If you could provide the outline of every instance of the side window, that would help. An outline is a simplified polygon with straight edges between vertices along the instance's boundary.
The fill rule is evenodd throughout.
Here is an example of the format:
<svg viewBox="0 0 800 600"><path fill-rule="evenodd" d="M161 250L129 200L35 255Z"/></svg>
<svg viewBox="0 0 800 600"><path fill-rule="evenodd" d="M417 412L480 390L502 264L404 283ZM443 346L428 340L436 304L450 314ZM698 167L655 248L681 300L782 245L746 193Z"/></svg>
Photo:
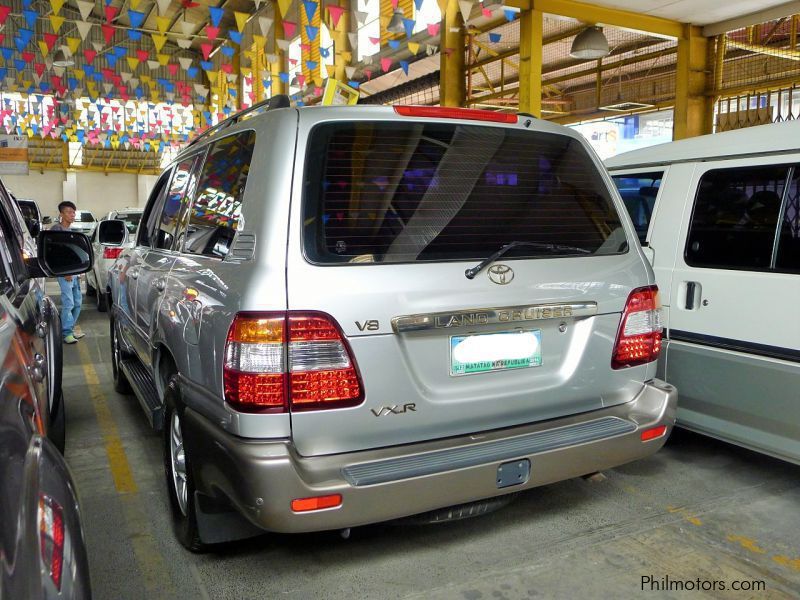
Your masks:
<svg viewBox="0 0 800 600"><path fill-rule="evenodd" d="M702 175L699 183L685 251L686 263L692 266L729 269L770 270L776 230L789 169L785 166L762 166L711 170Z"/></svg>
<svg viewBox="0 0 800 600"><path fill-rule="evenodd" d="M182 206L187 200L186 196L193 180L192 168L195 160L195 155L178 163L174 169L170 183L160 213L160 217L154 230L153 247L165 249L171 249L175 238Z"/></svg>
<svg viewBox="0 0 800 600"><path fill-rule="evenodd" d="M0 240L4 244L3 252L0 257L7 266L8 270L9 276L13 278L18 285L27 279L27 268L24 262L22 250L22 240L17 230L15 230L16 217L10 211L14 210L12 202L4 189L0 183L0 227L2 230L4 240Z"/></svg>
<svg viewBox="0 0 800 600"><path fill-rule="evenodd" d="M624 202L626 208L632 220L640 242L645 242L657 194L660 187L664 171L655 171L655 172L620 175L614 175L612 178Z"/></svg>
<svg viewBox="0 0 800 600"><path fill-rule="evenodd" d="M170 177L170 171L167 171L158 179L151 192L145 209L142 218L142 222L146 225L139 229L137 245L142 246L151 246L151 236L156 227L157 221L160 214L160 209L165 189Z"/></svg>
<svg viewBox="0 0 800 600"><path fill-rule="evenodd" d="M793 176L786 194L783 208L775 266L778 270L796 273L800 273L800 165L794 167Z"/></svg>
<svg viewBox="0 0 800 600"><path fill-rule="evenodd" d="M219 140L211 146L200 173L196 196L190 212L183 252L193 254L224 258L227 254L239 224L244 192L251 162L255 141L255 132L245 131Z"/></svg>

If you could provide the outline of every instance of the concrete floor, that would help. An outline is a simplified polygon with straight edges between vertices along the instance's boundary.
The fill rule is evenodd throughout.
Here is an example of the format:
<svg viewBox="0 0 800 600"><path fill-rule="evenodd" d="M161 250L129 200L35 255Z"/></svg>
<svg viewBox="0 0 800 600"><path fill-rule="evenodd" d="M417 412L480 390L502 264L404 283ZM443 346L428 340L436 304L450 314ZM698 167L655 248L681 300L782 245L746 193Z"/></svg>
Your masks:
<svg viewBox="0 0 800 600"><path fill-rule="evenodd" d="M665 598L800 598L800 467L678 430L665 448L652 458L606 472L606 481L572 480L526 492L508 507L484 517L447 524L424 526L379 525L355 529L347 541L334 532L291 536L271 535L223 546L211 553L196 556L185 551L173 538L163 474L161 437L149 428L135 398L115 394L111 384L107 318L86 301L79 323L87 336L75 346L65 346L64 388L67 405L67 458L78 487L89 554L94 594L96 599L187 598L434 598L483 599L611 597L626 598L650 597L660 587L642 584L644 577L666 590L666 579L704 588L709 591L669 591L654 595ZM730 591L738 580L749 586L765 585L760 591Z"/></svg>

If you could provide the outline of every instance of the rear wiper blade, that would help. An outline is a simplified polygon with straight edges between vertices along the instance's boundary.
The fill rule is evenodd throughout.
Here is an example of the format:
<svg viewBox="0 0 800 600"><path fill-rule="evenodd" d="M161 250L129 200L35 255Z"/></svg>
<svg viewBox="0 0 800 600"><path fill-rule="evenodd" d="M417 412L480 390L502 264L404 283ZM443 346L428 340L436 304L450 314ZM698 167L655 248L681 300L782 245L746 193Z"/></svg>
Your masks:
<svg viewBox="0 0 800 600"><path fill-rule="evenodd" d="M489 264L496 260L509 251L514 248L522 246L531 247L552 252L561 252L591 254L592 252L584 248L566 245L548 243L524 241L513 241L505 245L475 266L465 270L465 275L468 279L472 279L484 268Z"/></svg>

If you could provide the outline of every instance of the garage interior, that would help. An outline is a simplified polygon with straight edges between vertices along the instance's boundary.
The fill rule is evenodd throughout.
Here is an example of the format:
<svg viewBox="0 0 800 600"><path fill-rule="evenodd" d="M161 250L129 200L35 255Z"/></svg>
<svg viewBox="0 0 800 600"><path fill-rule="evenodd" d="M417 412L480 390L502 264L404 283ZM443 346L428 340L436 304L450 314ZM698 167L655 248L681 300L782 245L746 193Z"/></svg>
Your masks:
<svg viewBox="0 0 800 600"><path fill-rule="evenodd" d="M37 200L43 215L56 217L58 203L69 199L98 219L114 210L144 206L160 172L193 138L236 112L284 93L298 106L322 105L331 80L346 83L363 105L430 105L526 114L580 130L602 158L648 145L800 118L800 2L780 0L483 0L105 0L5 0L0 9L0 133L27 137L27 172L0 175L14 196ZM678 428L662 451L649 458L590 477L549 485L519 494L504 508L477 518L433 524L414 518L340 532L288 535L270 534L221 546L206 554L190 554L174 539L164 482L163 438L151 429L135 398L113 391L107 314L96 311L93 297L85 296L79 326L87 337L64 349L64 393L67 409L67 459L78 489L95 598L489 598L634 597L658 591L665 597L736 598L798 598L800 587L800 466ZM597 26L609 45L601 58L573 58L575 37ZM683 594L662 591L668 579L741 582L741 591L697 589ZM59 287L48 281L48 292L58 303Z"/></svg>

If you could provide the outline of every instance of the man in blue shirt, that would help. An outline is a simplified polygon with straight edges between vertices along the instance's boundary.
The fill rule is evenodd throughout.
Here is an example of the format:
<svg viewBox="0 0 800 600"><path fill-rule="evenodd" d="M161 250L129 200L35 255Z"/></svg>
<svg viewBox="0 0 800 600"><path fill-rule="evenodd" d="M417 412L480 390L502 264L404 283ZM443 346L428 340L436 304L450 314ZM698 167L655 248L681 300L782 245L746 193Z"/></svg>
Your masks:
<svg viewBox="0 0 800 600"><path fill-rule="evenodd" d="M74 344L86 334L74 332L74 327L81 311L82 296L79 276L57 277L61 293L61 299L62 307L61 314L63 341L67 344ZM69 201L63 201L58 205L61 221L52 226L51 230L68 231L75 219L76 213L76 205Z"/></svg>

